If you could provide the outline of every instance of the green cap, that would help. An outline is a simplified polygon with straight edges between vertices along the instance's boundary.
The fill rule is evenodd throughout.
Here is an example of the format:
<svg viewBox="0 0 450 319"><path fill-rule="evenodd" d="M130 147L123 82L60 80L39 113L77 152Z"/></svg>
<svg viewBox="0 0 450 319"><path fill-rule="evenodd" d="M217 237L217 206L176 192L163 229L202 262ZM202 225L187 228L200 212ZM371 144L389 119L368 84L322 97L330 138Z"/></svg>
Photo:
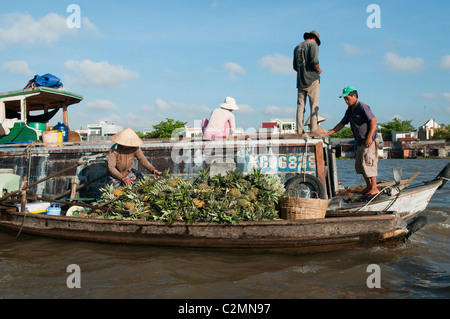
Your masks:
<svg viewBox="0 0 450 319"><path fill-rule="evenodd" d="M346 96L351 92L356 91L356 88L355 88L351 86L348 86L343 89L343 93L339 96L341 98Z"/></svg>

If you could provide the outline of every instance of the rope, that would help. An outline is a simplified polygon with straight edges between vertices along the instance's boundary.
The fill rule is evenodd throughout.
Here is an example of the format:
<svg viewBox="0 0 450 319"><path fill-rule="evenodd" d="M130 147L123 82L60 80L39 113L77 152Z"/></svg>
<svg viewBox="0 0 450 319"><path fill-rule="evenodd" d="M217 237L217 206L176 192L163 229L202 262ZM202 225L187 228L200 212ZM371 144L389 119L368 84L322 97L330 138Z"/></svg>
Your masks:
<svg viewBox="0 0 450 319"><path fill-rule="evenodd" d="M301 167L300 173L304 172L303 171L303 169L305 158L307 153L307 149L308 139L309 138L305 137L305 148L304 153L302 158ZM303 175L303 181L305 184L306 180L306 171Z"/></svg>
<svg viewBox="0 0 450 319"><path fill-rule="evenodd" d="M31 162L31 157L32 147L33 149L36 143L34 142L26 146L27 157L28 167L27 178L28 182L30 180Z"/></svg>
<svg viewBox="0 0 450 319"><path fill-rule="evenodd" d="M25 212L22 222L22 224L17 235L16 234L15 238L18 238L21 233L22 230L24 226L25 219L28 213L29 212Z"/></svg>
<svg viewBox="0 0 450 319"><path fill-rule="evenodd" d="M371 198L369 202L364 206L357 210L358 211L360 211L365 208L377 197L381 194L387 189L392 188L391 186L386 186L386 187L381 190L381 191ZM394 202L396 200L395 198Z"/></svg>

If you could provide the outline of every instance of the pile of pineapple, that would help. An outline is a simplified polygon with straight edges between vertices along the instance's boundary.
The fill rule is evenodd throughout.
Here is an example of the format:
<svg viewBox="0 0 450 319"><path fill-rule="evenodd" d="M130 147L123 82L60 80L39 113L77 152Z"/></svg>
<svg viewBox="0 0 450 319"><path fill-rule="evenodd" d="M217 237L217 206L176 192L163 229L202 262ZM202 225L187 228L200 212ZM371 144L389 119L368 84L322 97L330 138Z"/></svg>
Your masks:
<svg viewBox="0 0 450 319"><path fill-rule="evenodd" d="M101 197L95 205L99 205L121 196L120 198L107 206L115 209L128 211L125 215L113 212L91 211L87 212L83 217L161 221L170 223L175 221L190 222L209 222L232 223L243 221L272 220L279 219L278 210L278 200L285 192L284 185L278 176L265 174L258 169L249 174L243 174L236 171L230 171L223 175L210 176L209 172L206 168L192 181L176 177L170 177L167 171L163 173L162 179L137 191L133 191L149 181L141 181L132 186L114 189L112 185L108 185L101 189Z"/></svg>

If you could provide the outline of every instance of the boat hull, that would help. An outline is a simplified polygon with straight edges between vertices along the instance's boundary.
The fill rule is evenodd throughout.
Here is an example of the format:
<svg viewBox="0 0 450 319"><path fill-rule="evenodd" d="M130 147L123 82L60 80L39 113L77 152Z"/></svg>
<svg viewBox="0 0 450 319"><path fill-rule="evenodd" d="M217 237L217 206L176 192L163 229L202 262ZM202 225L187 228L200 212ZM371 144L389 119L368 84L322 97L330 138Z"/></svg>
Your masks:
<svg viewBox="0 0 450 319"><path fill-rule="evenodd" d="M422 185L411 187L404 190L398 194L393 196L376 198L371 202L369 201L357 204L349 204L336 210L351 211L370 211L374 212L395 211L400 217L406 221L412 220L414 218L426 209L432 197L436 191L442 184L442 180L436 180Z"/></svg>
<svg viewBox="0 0 450 319"><path fill-rule="evenodd" d="M14 235L21 234L28 234L63 239L122 244L133 244L170 247L205 248L241 250L289 251L302 253L335 250L354 247L367 247L401 242L408 234L407 227L399 227L399 217L393 214L352 217L342 217L306 220L286 220L251 222L243 222L236 224L208 223L187 223L177 222L170 224L160 222L119 220L89 219L76 217L37 215L17 212L3 209L0 216L0 229L9 232Z"/></svg>

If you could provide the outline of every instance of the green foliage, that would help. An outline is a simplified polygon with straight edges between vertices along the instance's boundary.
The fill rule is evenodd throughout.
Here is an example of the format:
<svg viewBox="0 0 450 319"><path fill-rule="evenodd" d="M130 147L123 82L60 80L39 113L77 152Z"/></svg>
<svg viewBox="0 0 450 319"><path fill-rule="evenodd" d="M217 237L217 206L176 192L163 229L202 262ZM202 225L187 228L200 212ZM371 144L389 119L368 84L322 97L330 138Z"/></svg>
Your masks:
<svg viewBox="0 0 450 319"><path fill-rule="evenodd" d="M191 181L185 179L168 177L163 179L136 192L132 190L145 183L141 182L131 186L119 189L114 189L108 185L101 189L102 197L96 204L103 204L119 195L122 196L107 207L128 211L130 216L109 212L89 212L83 217L92 218L127 219L161 221L169 223L177 221L190 222L208 222L235 223L240 221L261 220L272 220L279 219L278 212L278 202L280 197L284 195L285 191L284 185L279 177L275 175L264 174L259 169L250 174L243 174L236 171L230 171L223 175L219 174L211 177L208 170L203 170L195 180Z"/></svg>
<svg viewBox="0 0 450 319"><path fill-rule="evenodd" d="M432 138L433 139L437 139L441 140L444 139L449 142L450 138L450 124L446 125L445 124L441 124L441 127L438 129L436 129Z"/></svg>
<svg viewBox="0 0 450 319"><path fill-rule="evenodd" d="M353 133L350 127L346 126L338 132L330 136L332 138L354 138Z"/></svg>
<svg viewBox="0 0 450 319"><path fill-rule="evenodd" d="M381 130L382 136L384 141L392 141L392 138L391 131L411 131L415 130L414 126L411 124L412 120L407 120L403 121L397 118L394 118L393 120L386 123L379 123L379 126L381 126Z"/></svg>
<svg viewBox="0 0 450 319"><path fill-rule="evenodd" d="M144 134L140 132L136 132L140 138L168 138L172 137L172 134L176 133L176 129L177 130L183 129L187 122L182 122L178 120L176 121L173 119L166 118L166 120L162 121L158 124L154 125L153 126L154 131L151 132L147 134Z"/></svg>

